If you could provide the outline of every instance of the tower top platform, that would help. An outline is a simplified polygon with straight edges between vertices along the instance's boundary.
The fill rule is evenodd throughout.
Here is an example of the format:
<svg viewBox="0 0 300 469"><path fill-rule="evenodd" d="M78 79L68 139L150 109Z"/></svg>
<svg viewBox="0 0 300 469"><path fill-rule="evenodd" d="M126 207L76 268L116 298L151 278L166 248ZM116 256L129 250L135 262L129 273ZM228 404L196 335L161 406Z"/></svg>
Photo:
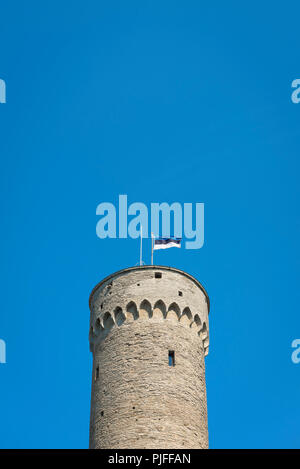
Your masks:
<svg viewBox="0 0 300 469"><path fill-rule="evenodd" d="M208 309L208 314L210 310L210 302L208 294L203 286L196 278L182 270L172 267L168 266L154 265L144 265L142 266L135 266L122 269L114 273L109 275L99 282L93 289L90 295L89 300L89 305L91 310L92 304L92 300L94 295L96 291L107 283L113 280L113 278L118 277L131 272L138 271L157 271L155 270L164 271L172 271L183 275L194 282L202 291L206 298Z"/></svg>

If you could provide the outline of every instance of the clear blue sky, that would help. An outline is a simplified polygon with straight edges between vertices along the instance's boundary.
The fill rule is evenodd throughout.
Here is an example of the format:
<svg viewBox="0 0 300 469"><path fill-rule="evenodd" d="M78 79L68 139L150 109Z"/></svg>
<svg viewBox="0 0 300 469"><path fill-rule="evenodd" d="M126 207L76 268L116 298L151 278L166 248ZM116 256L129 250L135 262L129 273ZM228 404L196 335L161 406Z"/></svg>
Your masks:
<svg viewBox="0 0 300 469"><path fill-rule="evenodd" d="M186 270L202 282L211 297L210 353L206 360L210 448L300 447L300 366L291 362L291 340L300 337L299 302L299 186L300 106L291 102L291 81L300 77L299 36L299 2L242 2L116 1L53 1L49 2L13 1L1 3L0 76L7 84L7 104L0 104L1 280L0 338L7 343L7 364L0 364L0 446L7 448L83 448L88 446L90 390L92 357L88 345L89 314L88 299L92 287L106 275L138 262L138 240L101 240L96 237L96 206L103 201L117 203L118 194L127 194L130 202L205 202L205 244L199 251L173 249L157 252L156 262Z"/></svg>

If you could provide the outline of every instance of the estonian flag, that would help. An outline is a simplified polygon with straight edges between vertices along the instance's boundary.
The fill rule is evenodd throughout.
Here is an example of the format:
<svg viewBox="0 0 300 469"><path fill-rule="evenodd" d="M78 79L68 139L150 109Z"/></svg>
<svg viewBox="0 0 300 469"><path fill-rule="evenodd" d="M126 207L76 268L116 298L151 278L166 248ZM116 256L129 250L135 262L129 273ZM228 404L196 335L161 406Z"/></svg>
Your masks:
<svg viewBox="0 0 300 469"><path fill-rule="evenodd" d="M159 238L154 240L154 250L161 249L165 249L173 247L181 248L181 238Z"/></svg>

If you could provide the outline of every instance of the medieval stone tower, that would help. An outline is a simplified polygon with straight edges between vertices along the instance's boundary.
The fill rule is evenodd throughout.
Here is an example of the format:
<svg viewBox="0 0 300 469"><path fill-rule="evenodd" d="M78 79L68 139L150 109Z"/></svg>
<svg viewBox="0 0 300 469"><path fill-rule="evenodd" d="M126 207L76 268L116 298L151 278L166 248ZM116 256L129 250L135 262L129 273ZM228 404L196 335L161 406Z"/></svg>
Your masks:
<svg viewBox="0 0 300 469"><path fill-rule="evenodd" d="M90 297L90 347L93 354L93 367L90 424L90 448L174 449L208 448L207 413L204 358L208 353L209 340L208 329L209 297L201 284L189 274L174 268L153 265L128 268L117 272L104 279L93 290Z"/></svg>

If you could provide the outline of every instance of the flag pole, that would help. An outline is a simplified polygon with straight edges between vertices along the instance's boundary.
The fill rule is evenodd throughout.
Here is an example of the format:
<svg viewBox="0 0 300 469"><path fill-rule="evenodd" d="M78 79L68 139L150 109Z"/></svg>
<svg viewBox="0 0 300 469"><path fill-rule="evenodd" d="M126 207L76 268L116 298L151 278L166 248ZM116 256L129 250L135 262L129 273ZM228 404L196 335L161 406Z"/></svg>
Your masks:
<svg viewBox="0 0 300 469"><path fill-rule="evenodd" d="M140 233L140 266L141 266L143 262L142 259L142 226L141 224Z"/></svg>
<svg viewBox="0 0 300 469"><path fill-rule="evenodd" d="M153 265L153 251L154 245L153 247L154 242L153 244L154 236L152 232L151 234L151 265Z"/></svg>

